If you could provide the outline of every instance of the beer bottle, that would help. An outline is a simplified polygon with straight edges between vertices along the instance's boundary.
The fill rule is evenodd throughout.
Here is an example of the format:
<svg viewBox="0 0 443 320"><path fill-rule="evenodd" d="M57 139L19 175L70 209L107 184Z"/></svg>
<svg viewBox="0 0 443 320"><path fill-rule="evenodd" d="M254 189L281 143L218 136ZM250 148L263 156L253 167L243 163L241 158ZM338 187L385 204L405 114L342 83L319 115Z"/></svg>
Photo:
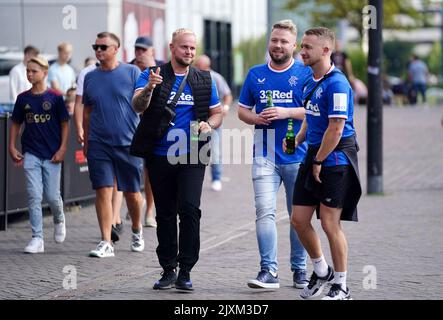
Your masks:
<svg viewBox="0 0 443 320"><path fill-rule="evenodd" d="M295 136L293 128L293 119L289 119L288 122L288 126L285 138L286 140L286 154L294 154L295 152Z"/></svg>
<svg viewBox="0 0 443 320"><path fill-rule="evenodd" d="M194 141L199 141L199 122L201 122L197 119L196 121L191 121L191 127L190 138L191 142Z"/></svg>
<svg viewBox="0 0 443 320"><path fill-rule="evenodd" d="M266 93L267 98L267 102L265 108L274 107L274 106L272 98L272 91L270 90L269 89Z"/></svg>

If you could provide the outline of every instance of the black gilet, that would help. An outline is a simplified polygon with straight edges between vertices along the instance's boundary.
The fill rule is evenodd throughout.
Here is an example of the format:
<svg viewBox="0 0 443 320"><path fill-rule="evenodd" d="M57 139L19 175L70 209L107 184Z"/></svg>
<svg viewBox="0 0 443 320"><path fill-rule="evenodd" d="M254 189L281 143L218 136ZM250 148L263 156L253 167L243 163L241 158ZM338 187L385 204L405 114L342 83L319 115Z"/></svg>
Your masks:
<svg viewBox="0 0 443 320"><path fill-rule="evenodd" d="M157 127L165 106L170 97L171 92L176 79L171 63L160 66L160 74L163 78L163 83L154 89L149 107L144 112L133 138L130 151L132 155L144 158L149 158L152 154L153 149L157 141L155 134ZM203 121L207 121L209 116L209 109L212 87L212 81L209 71L201 71L191 66L188 73L187 82L191 88L194 101L193 111L196 119ZM153 67L154 71L158 67Z"/></svg>

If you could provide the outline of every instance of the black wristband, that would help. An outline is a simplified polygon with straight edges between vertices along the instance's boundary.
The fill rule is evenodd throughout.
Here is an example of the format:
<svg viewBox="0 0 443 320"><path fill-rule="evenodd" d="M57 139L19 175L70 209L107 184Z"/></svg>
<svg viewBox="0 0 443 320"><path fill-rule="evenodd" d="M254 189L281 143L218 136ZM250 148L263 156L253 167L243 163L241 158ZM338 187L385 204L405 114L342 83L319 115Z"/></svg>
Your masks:
<svg viewBox="0 0 443 320"><path fill-rule="evenodd" d="M323 161L320 161L315 158L317 157L314 157L312 161L314 163L312 164L318 165L322 165Z"/></svg>

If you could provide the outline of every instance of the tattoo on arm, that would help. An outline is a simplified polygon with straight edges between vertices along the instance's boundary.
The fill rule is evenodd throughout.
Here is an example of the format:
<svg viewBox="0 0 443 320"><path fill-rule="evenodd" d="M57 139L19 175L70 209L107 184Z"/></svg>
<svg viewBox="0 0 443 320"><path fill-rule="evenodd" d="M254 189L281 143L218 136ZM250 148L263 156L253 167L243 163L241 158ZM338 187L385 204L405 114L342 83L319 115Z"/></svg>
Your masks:
<svg viewBox="0 0 443 320"><path fill-rule="evenodd" d="M141 113L145 111L149 105L151 100L152 94L152 92L146 89L144 89L134 99L133 103L133 107L136 112Z"/></svg>

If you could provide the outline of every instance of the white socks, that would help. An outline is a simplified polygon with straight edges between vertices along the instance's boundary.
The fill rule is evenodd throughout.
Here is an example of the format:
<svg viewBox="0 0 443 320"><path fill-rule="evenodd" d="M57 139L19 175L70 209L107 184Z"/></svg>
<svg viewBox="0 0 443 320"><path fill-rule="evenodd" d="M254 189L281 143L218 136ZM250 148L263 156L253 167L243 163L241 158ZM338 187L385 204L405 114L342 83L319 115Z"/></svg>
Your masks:
<svg viewBox="0 0 443 320"><path fill-rule="evenodd" d="M346 291L347 287L346 284L347 272L335 272L334 281L334 283L339 284L341 285L342 289Z"/></svg>
<svg viewBox="0 0 443 320"><path fill-rule="evenodd" d="M328 264L327 264L325 259L324 256L320 256L322 257L316 259L312 259L314 271L318 277L325 277L328 273Z"/></svg>

